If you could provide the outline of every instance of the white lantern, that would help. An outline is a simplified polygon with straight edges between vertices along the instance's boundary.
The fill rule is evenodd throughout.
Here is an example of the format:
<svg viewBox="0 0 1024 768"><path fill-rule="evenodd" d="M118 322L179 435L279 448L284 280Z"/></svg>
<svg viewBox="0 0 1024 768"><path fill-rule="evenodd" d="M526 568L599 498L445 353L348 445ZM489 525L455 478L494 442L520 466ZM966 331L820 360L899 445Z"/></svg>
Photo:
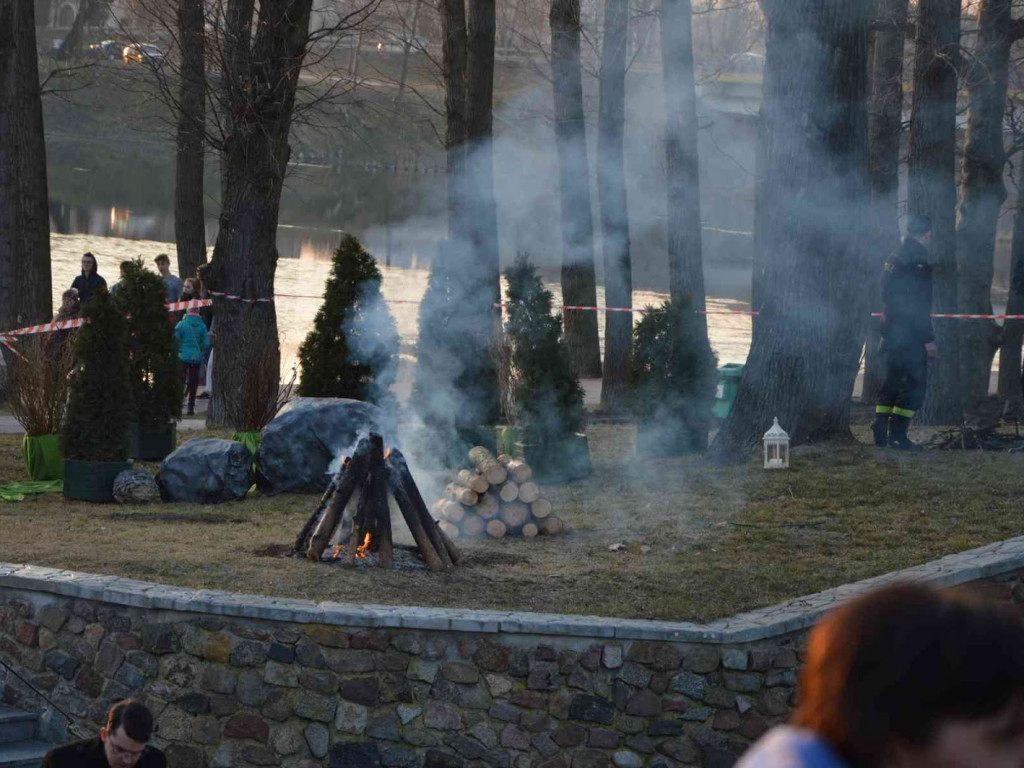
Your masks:
<svg viewBox="0 0 1024 768"><path fill-rule="evenodd" d="M781 428L777 417L775 416L772 427L763 435L764 451L764 469L789 469L789 449L790 439L787 433Z"/></svg>

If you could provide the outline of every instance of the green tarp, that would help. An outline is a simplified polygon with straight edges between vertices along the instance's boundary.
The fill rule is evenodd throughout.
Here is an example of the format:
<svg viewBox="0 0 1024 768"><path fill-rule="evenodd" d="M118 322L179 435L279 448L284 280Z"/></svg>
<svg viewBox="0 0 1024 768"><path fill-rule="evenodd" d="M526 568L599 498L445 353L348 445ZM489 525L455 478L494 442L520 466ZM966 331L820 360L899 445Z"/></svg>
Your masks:
<svg viewBox="0 0 1024 768"><path fill-rule="evenodd" d="M54 492L60 493L63 489L63 479L44 481L16 481L0 484L0 500L10 502L20 501L25 499L27 495Z"/></svg>
<svg viewBox="0 0 1024 768"><path fill-rule="evenodd" d="M64 461L60 448L60 436L55 434L37 436L24 436L22 446L24 459L29 478L34 481L41 481L62 480L64 476Z"/></svg>

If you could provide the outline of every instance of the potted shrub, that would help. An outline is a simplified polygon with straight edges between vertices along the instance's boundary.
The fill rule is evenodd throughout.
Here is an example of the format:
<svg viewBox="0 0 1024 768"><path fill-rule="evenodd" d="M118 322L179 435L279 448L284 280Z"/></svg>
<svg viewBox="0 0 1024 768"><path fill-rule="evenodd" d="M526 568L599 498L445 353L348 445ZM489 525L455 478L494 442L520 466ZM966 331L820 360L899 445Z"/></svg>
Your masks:
<svg viewBox="0 0 1024 768"><path fill-rule="evenodd" d="M584 420L583 390L570 369L560 317L552 314L552 294L544 288L536 269L523 255L506 271L508 310L507 333L511 347L511 366L515 369L514 404L520 431L516 448L542 481L568 481L588 476L592 471L586 436L583 432Z"/></svg>
<svg viewBox="0 0 1024 768"><path fill-rule="evenodd" d="M99 502L113 501L112 488L117 473L132 467L127 458L127 430L131 395L128 377L127 341L128 337L127 321L105 288L100 288L84 306L86 323L79 331L75 346L75 370L72 375L67 411L62 425L61 446L65 459L64 494L66 498Z"/></svg>
<svg viewBox="0 0 1024 768"><path fill-rule="evenodd" d="M23 455L29 479L36 481L58 480L64 478L64 462L60 447L60 432L69 390L69 377L74 363L73 346L75 330L65 330L42 335L22 337L17 343L17 355L11 355L7 385L9 406L12 413L26 431L22 444Z"/></svg>
<svg viewBox="0 0 1024 768"><path fill-rule="evenodd" d="M176 420L181 417L182 399L182 376L174 330L169 318L165 302L166 290L163 278L158 274L146 269L140 259L123 264L122 278L114 298L116 304L127 317L127 349L131 410L128 426L128 457L152 462L161 460L176 448Z"/></svg>
<svg viewBox="0 0 1024 768"><path fill-rule="evenodd" d="M630 376L637 422L637 453L646 455L667 456L703 451L707 448L716 388L717 362L706 336L699 327L699 319L688 300L680 303L667 302L660 308L647 308L643 318L634 330L634 340Z"/></svg>

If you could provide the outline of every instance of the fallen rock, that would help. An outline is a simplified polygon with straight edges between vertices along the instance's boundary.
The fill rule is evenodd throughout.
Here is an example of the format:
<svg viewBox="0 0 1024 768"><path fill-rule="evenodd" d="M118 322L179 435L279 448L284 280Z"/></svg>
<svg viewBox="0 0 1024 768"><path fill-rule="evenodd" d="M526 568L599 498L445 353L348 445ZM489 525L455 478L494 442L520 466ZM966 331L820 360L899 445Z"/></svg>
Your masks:
<svg viewBox="0 0 1024 768"><path fill-rule="evenodd" d="M360 436L368 435L371 431L383 434L388 445L384 412L375 405L359 401L339 398L298 398L288 403L264 430L261 444L256 457L258 488L265 494L275 494L289 492L322 493L328 485L331 472L336 470L339 456L351 452Z"/></svg>
<svg viewBox="0 0 1024 768"><path fill-rule="evenodd" d="M190 440L164 459L156 480L163 501L174 502L212 504L244 498L252 484L252 454L242 443L223 439L200 438Z"/></svg>
<svg viewBox="0 0 1024 768"><path fill-rule="evenodd" d="M113 495L116 502L135 504L154 502L160 500L160 492L156 482L150 474L143 470L132 469L120 472L114 479L113 488Z"/></svg>

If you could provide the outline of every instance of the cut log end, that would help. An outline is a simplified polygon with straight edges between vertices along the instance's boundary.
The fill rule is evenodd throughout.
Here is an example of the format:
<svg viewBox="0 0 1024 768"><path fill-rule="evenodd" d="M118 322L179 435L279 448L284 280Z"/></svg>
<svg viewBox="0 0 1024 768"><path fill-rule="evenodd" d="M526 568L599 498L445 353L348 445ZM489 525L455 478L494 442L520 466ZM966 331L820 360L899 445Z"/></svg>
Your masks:
<svg viewBox="0 0 1024 768"><path fill-rule="evenodd" d="M543 498L539 498L531 504L531 510L532 514L535 518L542 519L549 517L552 513L552 503L548 500Z"/></svg>
<svg viewBox="0 0 1024 768"><path fill-rule="evenodd" d="M531 503L536 502L540 495L539 488L536 483L529 481L522 483L519 487L519 500L525 503Z"/></svg>
<svg viewBox="0 0 1024 768"><path fill-rule="evenodd" d="M562 520L554 516L550 516L543 520L541 524L541 529L545 535L558 535L562 533L565 527Z"/></svg>
<svg viewBox="0 0 1024 768"><path fill-rule="evenodd" d="M463 535L469 538L475 538L481 536L484 531L485 525L485 521L477 515L469 514L462 520L461 529Z"/></svg>
<svg viewBox="0 0 1024 768"><path fill-rule="evenodd" d="M478 494L486 493L490 486L487 480L483 476L476 472L464 469L458 472L456 479L458 484L467 488Z"/></svg>
<svg viewBox="0 0 1024 768"><path fill-rule="evenodd" d="M503 538L507 532L507 527L505 523L498 519L493 519L488 522L486 526L486 533L492 538Z"/></svg>
<svg viewBox="0 0 1024 768"><path fill-rule="evenodd" d="M539 533L539 526L535 523L531 522L523 525L521 532L522 536L528 538L535 538Z"/></svg>
<svg viewBox="0 0 1024 768"><path fill-rule="evenodd" d="M518 528L528 522L530 514L527 506L520 502L512 502L502 505L499 517L504 523L511 528Z"/></svg>
<svg viewBox="0 0 1024 768"><path fill-rule="evenodd" d="M501 500L505 502L513 502L518 498L520 489L518 484L513 481L508 481L501 486L499 493Z"/></svg>

